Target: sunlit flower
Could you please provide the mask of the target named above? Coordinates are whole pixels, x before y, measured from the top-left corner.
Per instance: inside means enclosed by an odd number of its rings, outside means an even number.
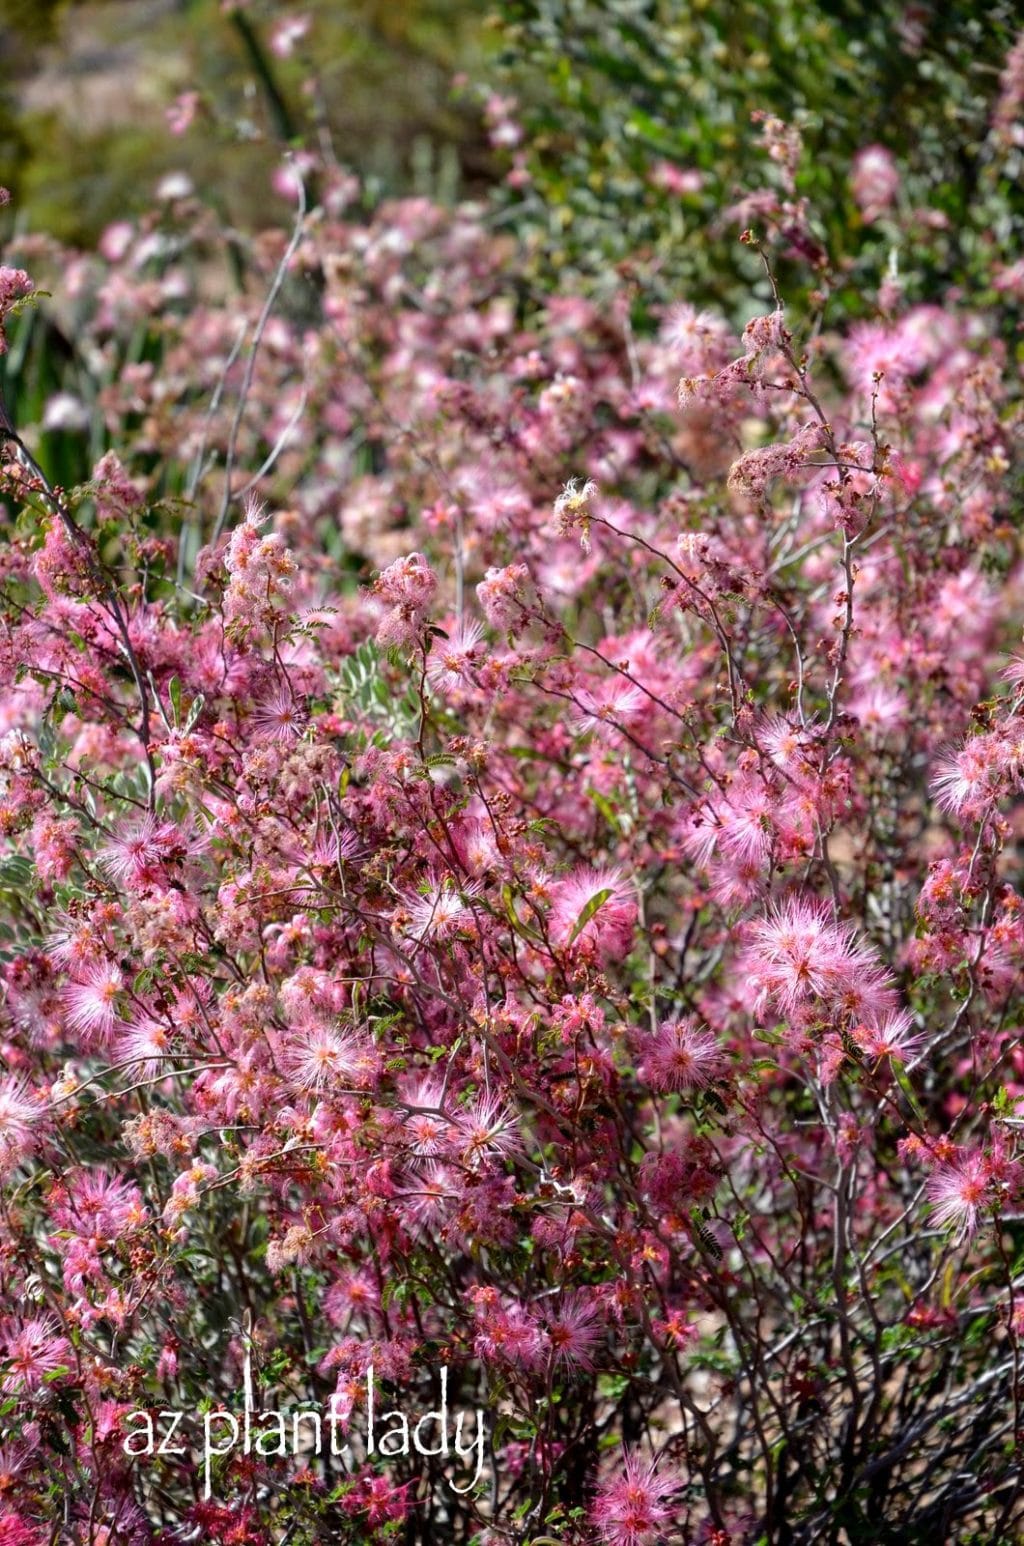
[[[478,881],[458,888],[446,881],[431,887],[424,896],[418,897],[409,903],[410,933],[414,939],[451,939],[473,924],[472,899],[481,892]]]
[[[55,1315],[41,1315],[24,1318],[13,1318],[0,1325],[0,1367],[7,1369],[0,1379],[0,1389],[7,1393],[15,1394],[39,1390],[58,1369],[72,1361],[70,1342],[61,1334]]]
[[[300,1089],[316,1091],[363,1082],[367,1069],[365,1043],[355,1034],[324,1026],[310,1029],[286,1049],[285,1060],[290,1078]]]
[[[638,911],[635,895],[618,869],[591,869],[581,866],[559,882],[553,896],[550,918],[551,936],[558,945],[567,946],[577,943],[592,943],[604,954],[616,954],[627,951],[631,944]]]
[[[427,677],[436,691],[449,693],[471,683],[473,669],[480,659],[479,645],[483,635],[483,628],[478,622],[472,620],[456,625],[447,639],[435,638],[427,663]]]
[[[928,1181],[926,1189],[934,1220],[939,1227],[953,1229],[959,1237],[969,1238],[977,1228],[979,1214],[990,1193],[990,1179],[982,1157],[975,1154],[963,1156],[957,1163],[939,1166]]]
[[[640,1071],[643,1078],[656,1089],[663,1091],[681,1091],[692,1088],[706,1088],[722,1069],[722,1055],[716,1039],[710,1032],[700,1029],[692,1019],[663,1023],[645,1051]]]
[[[117,1006],[124,987],[123,975],[118,968],[101,963],[87,970],[82,979],[68,984],[64,991],[65,1017],[68,1029],[94,1043],[102,1043],[108,1040],[118,1022]]]
[[[655,1461],[644,1462],[636,1451],[625,1451],[622,1457],[620,1473],[600,1484],[591,1512],[591,1520],[601,1539],[608,1546],[655,1546],[675,1517],[675,1510],[670,1501],[678,1490],[679,1482],[659,1474]]]

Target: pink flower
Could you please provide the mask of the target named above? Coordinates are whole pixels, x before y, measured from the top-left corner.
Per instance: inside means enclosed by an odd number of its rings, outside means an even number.
[[[481,891],[480,883],[475,881],[459,888],[448,878],[431,885],[425,895],[416,898],[407,903],[410,920],[409,932],[414,939],[453,939],[474,926],[474,914],[470,903]]]
[[[251,722],[254,731],[258,736],[267,740],[285,743],[293,742],[300,737],[306,718],[302,700],[289,685],[284,684],[255,705]]]
[[[124,986],[123,975],[119,969],[103,962],[85,971],[83,979],[71,983],[64,989],[65,1016],[68,1029],[80,1037],[84,1047],[99,1046],[108,1041],[118,1022],[117,1005]]]
[[[403,1199],[407,1201],[410,1220],[421,1231],[439,1228],[445,1221],[459,1197],[460,1181],[455,1171],[439,1163],[430,1162],[416,1175],[414,1187],[402,1194]]]
[[[0,264],[0,355],[6,352],[7,344],[4,324],[9,314],[18,301],[32,292],[34,288],[33,282],[24,270],[11,268]]]
[[[854,198],[866,223],[872,223],[891,207],[900,189],[900,175],[892,154],[883,146],[875,144],[861,149],[854,158],[851,182]]]
[[[619,870],[579,867],[559,883],[554,892],[550,917],[551,935],[556,944],[566,947],[578,944],[590,944],[605,956],[625,954],[631,946],[638,912],[635,896]]]
[[[449,693],[471,684],[473,672],[481,657],[482,652],[479,647],[484,628],[477,622],[472,620],[457,625],[447,639],[435,637],[428,657],[427,676],[432,686],[439,692]]]
[[[271,176],[271,185],[275,193],[281,198],[290,202],[297,202],[310,175],[316,169],[317,159],[311,152],[297,150],[288,153],[282,163],[275,168]]]
[[[370,594],[390,608],[379,625],[376,637],[378,643],[387,646],[410,644],[417,636],[424,616],[437,589],[437,578],[422,554],[415,552],[407,557],[397,560],[381,573],[371,587]]]
[[[425,611],[437,589],[437,579],[422,553],[415,552],[407,557],[397,560],[381,573],[371,587],[372,594],[391,606],[406,608],[411,612],[418,613]]]
[[[713,804],[718,826],[707,825],[706,834],[715,836],[722,850],[740,861],[761,866],[768,856],[775,831],[775,803],[770,786],[760,777],[735,779],[725,798]]]
[[[170,860],[183,857],[184,849],[181,827],[173,822],[159,820],[153,813],[147,813],[140,819],[119,824],[112,839],[98,851],[99,861],[115,881],[134,892],[160,883],[166,865]]]
[[[733,464],[728,479],[728,487],[759,499],[764,497],[774,479],[785,478],[791,479],[806,465],[808,457],[821,448],[823,436],[822,428],[817,422],[813,422],[801,428],[789,441],[775,443],[747,452]]]
[[[926,1038],[924,1033],[914,1031],[914,1017],[908,1011],[887,1015],[875,1025],[859,1025],[854,1027],[852,1033],[853,1039],[868,1058],[875,1060],[885,1057],[906,1063],[916,1055]]]
[[[287,1049],[284,1060],[289,1076],[294,1084],[304,1090],[329,1092],[332,1088],[365,1082],[367,1071],[367,1048],[361,1039],[353,1033],[343,1033],[328,1027],[315,1027]]]
[[[941,1165],[928,1180],[926,1189],[935,1222],[939,1227],[955,1229],[958,1238],[969,1238],[976,1231],[979,1212],[989,1194],[989,1173],[982,1156],[975,1153],[963,1155],[956,1163]]]
[[[28,1391],[38,1391],[57,1370],[71,1361],[71,1348],[67,1339],[60,1334],[56,1318],[51,1315],[23,1318],[11,1318],[0,1327],[0,1365],[6,1368],[0,1387],[6,1393],[18,1394]]]
[[[523,1148],[519,1127],[519,1119],[515,1111],[496,1097],[482,1095],[456,1117],[454,1144],[466,1164],[475,1169],[484,1160],[500,1161],[508,1158]]]
[[[288,58],[294,51],[295,47],[308,33],[311,23],[310,15],[302,14],[283,18],[275,26],[271,35],[271,49],[280,58]]]
[[[89,1237],[91,1243],[112,1243],[128,1230],[139,1227],[145,1220],[146,1212],[138,1187],[128,1179],[114,1175],[102,1167],[92,1167],[76,1172],[70,1182],[67,1199],[54,1201],[53,1220],[64,1229]]]
[[[126,256],[135,237],[136,231],[134,225],[128,221],[118,221],[105,228],[99,240],[99,250],[104,258],[111,264],[120,263]]]
[[[864,1020],[889,1007],[893,995],[885,973],[866,948],[856,944],[851,926],[832,923],[826,903],[793,897],[772,910],[768,917],[752,926],[748,962],[762,999],[773,998],[784,1012],[790,1013],[816,999],[834,1012],[856,1013]]]
[[[722,1056],[716,1039],[712,1033],[700,1030],[692,1019],[663,1023],[647,1050],[640,1068],[641,1077],[655,1089],[665,1092],[679,1092],[693,1088],[706,1088],[721,1070]]]
[[[451,1126],[441,1107],[443,1088],[441,1081],[430,1076],[412,1084],[403,1094],[401,1100],[407,1111],[404,1132],[412,1153],[421,1157],[432,1157],[442,1152]]]
[[[692,195],[700,192],[704,184],[703,174],[697,169],[679,167],[667,161],[662,161],[655,164],[648,177],[652,185],[660,188],[667,192],[679,195]]]
[[[659,336],[664,346],[674,354],[673,364],[686,375],[694,376],[718,370],[727,363],[730,350],[735,348],[736,340],[724,319],[707,310],[700,310],[685,302],[671,307],[662,323]]]
[[[166,111],[165,117],[171,133],[177,136],[184,134],[193,123],[200,101],[199,92],[190,90],[180,94]]]
[[[488,621],[495,628],[508,630],[521,619],[524,606],[523,596],[528,577],[528,570],[523,563],[509,565],[503,568],[493,567],[487,570],[484,580],[477,585],[477,597]]]
[[[621,1474],[601,1484],[591,1511],[591,1520],[605,1546],[655,1546],[675,1517],[675,1509],[669,1503],[681,1485],[676,1481],[658,1475],[656,1462],[643,1462],[636,1451],[623,1451]]]
[[[643,712],[649,701],[640,688],[617,676],[601,682],[594,690],[582,689],[577,695],[580,707],[573,718],[574,729],[581,735],[596,731],[603,736],[613,738],[620,727],[628,729]]]
[[[473,1344],[477,1356],[488,1362],[501,1362],[526,1370],[542,1367],[548,1347],[547,1334],[534,1318],[527,1307],[518,1303],[502,1303],[491,1288],[474,1291],[479,1328]]]
[[[555,1311],[549,1315],[546,1324],[552,1358],[555,1364],[585,1372],[594,1370],[594,1353],[603,1336],[601,1319],[596,1305],[582,1292],[570,1292],[562,1295]]]
[[[29,1096],[26,1083],[9,1077],[0,1082],[0,1173],[5,1173],[16,1166],[31,1149],[34,1139],[34,1129],[40,1117],[40,1108]]]
[[[137,1077],[154,1077],[162,1073],[169,1074],[173,1068],[173,1059],[170,1054],[174,1039],[171,1029],[157,1020],[148,1019],[139,1024],[126,1027],[123,1035],[118,1038],[115,1054],[117,1060],[136,1065]]]
[[[0,1546],[43,1546],[48,1537],[40,1527],[19,1515],[5,1511],[0,1516]]]
[[[1003,742],[997,734],[980,734],[971,738],[959,751],[947,754],[939,760],[932,782],[933,797],[940,808],[952,814],[978,818],[1002,793],[1002,776],[1006,762]]]

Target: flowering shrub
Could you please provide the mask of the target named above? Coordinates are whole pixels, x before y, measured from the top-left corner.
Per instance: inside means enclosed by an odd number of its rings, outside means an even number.
[[[108,449],[79,487],[56,487],[22,439],[6,440],[0,741],[3,920],[0,1542],[585,1542],[1008,1541],[1019,1522],[1024,925],[1017,859],[1024,753],[1017,381],[998,312],[953,292],[942,306],[909,303],[891,274],[854,325],[829,307],[834,277],[797,184],[800,135],[772,118],[760,125],[777,176],[750,196],[748,244],[774,288],[779,250],[811,267],[815,311],[791,315],[780,292],[743,329],[682,299],[644,332],[626,304],[535,294],[483,210],[405,201],[356,221],[351,178],[320,165],[321,201],[254,247],[264,284],[218,298],[209,276],[224,233],[190,192],[86,257],[23,238],[0,292],[23,308],[29,273],[72,311]],[[472,1410],[480,1443],[410,1443],[408,1414]],[[332,1413],[331,1445],[303,1441],[252,1412]],[[888,171],[866,148],[854,171],[866,206],[885,203]]]
[[[742,307],[759,275],[735,244],[734,199],[749,180],[751,114],[769,112],[804,129],[809,150],[799,169],[800,193],[813,201],[819,238],[847,280],[838,293],[851,318],[874,293],[888,264],[895,260],[929,301],[965,281],[981,292],[999,268],[1014,269],[1021,247],[1019,108],[1020,57],[1012,51],[1021,18],[1006,0],[876,0],[870,5],[823,3],[819,0],[709,0],[682,8],[673,0],[591,0],[572,9],[572,25],[544,0],[503,0],[496,91],[484,100],[492,144],[507,163],[505,204],[519,234],[534,241],[537,270],[549,275],[552,268],[604,296],[621,277],[635,276],[643,297],[669,301],[690,293],[732,308]],[[813,280],[813,272],[795,265],[784,270],[791,304]]]

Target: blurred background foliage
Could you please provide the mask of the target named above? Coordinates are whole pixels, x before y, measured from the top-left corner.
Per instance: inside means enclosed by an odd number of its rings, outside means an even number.
[[[939,0],[911,5],[894,0],[515,0],[506,0],[503,44],[494,71],[524,101],[526,190],[506,195],[507,215],[522,231],[535,231],[539,263],[573,272],[574,282],[611,283],[624,272],[639,273],[649,292],[735,305],[738,289],[762,281],[756,257],[737,245],[738,225],[721,214],[752,183],[751,112],[765,109],[802,128],[807,150],[797,191],[810,199],[826,248],[853,271],[845,300],[856,308],[856,289],[891,263],[923,298],[936,298],[947,284],[972,282],[988,268],[994,245],[1008,257],[1019,255],[1023,233],[1020,152],[999,156],[988,141],[988,126],[1004,60],[1024,17],[1018,0]],[[928,211],[916,250],[893,253],[889,224],[867,232],[850,192],[850,165],[856,150],[877,142],[895,154],[903,175],[902,208]]]
[[[3,215],[2,233],[42,232],[88,250],[111,222],[146,215],[162,177],[183,172],[224,224],[244,234],[290,221],[290,205],[271,182],[287,150],[326,152],[360,176],[364,211],[384,197],[415,192],[447,203],[469,196],[483,201],[494,227],[515,233],[528,258],[517,266],[516,297],[525,312],[535,294],[563,288],[607,297],[626,286],[637,329],[653,325],[661,308],[675,300],[722,307],[737,325],[772,301],[758,255],[736,240],[743,220],[727,212],[743,193],[773,181],[750,114],[764,109],[800,126],[806,147],[796,191],[811,203],[813,228],[835,261],[828,282],[837,319],[873,314],[882,276],[895,276],[912,299],[941,303],[952,285],[966,288],[984,306],[994,276],[1024,253],[1023,149],[989,132],[1006,56],[1024,17],[1017,0],[484,0],[0,0],[0,180],[15,196]],[[50,395],[65,390],[88,403],[97,390],[79,353],[46,307],[26,309],[0,373],[19,424],[38,424]],[[900,170],[897,216],[865,222],[850,189],[855,152],[875,142],[893,152]],[[42,444],[58,475],[72,482],[105,447],[76,429],[47,428]],[[775,257],[786,299],[799,303],[823,276],[784,250]],[[1007,345],[1022,355],[1021,284],[1000,298]],[[190,126],[172,134],[167,115],[186,92],[196,94]],[[160,346],[157,319],[136,354],[156,359]],[[305,19],[309,29],[282,45],[281,29]],[[246,284],[246,241],[241,239],[235,283]]]
[[[487,39],[488,0],[310,0],[298,6],[261,1],[226,8],[217,0],[0,0],[0,183],[11,189],[22,224],[88,246],[109,222],[150,208],[155,186],[166,171],[186,171],[202,194],[244,229],[287,219],[287,205],[268,193],[270,174],[286,148],[329,132],[335,153],[382,193],[417,190],[452,199],[491,181],[495,171],[478,112],[452,98],[451,81],[456,71],[480,72]],[[198,92],[199,107],[192,127],[178,138],[169,133],[166,113],[181,92]],[[272,50],[275,27],[299,16],[311,18],[309,32],[282,58]]]

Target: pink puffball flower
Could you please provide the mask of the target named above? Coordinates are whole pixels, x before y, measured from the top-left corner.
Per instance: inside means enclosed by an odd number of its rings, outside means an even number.
[[[437,589],[437,579],[422,553],[414,552],[408,556],[397,560],[381,573],[371,587],[372,594],[388,605],[407,608],[412,612],[420,613],[426,610]]]
[[[133,892],[159,883],[163,868],[170,859],[183,856],[182,829],[174,822],[160,820],[151,813],[146,813],[141,819],[122,823],[116,828],[113,837],[99,852],[99,862],[116,883]]]
[[[482,627],[476,620],[458,624],[447,639],[435,637],[427,663],[427,677],[435,691],[448,694],[472,684],[472,672],[481,659],[480,643],[483,635]]]
[[[0,1386],[5,1393],[14,1394],[40,1390],[54,1374],[70,1360],[71,1348],[67,1339],[61,1335],[55,1316],[45,1315],[11,1320],[0,1329],[0,1365],[5,1369]]]
[[[577,713],[573,717],[573,728],[580,735],[596,732],[604,738],[614,739],[616,731],[629,728],[643,712],[648,700],[640,688],[618,678],[602,683],[593,690],[585,689],[578,694],[579,704]]]
[[[957,1163],[941,1165],[928,1180],[926,1190],[935,1223],[940,1227],[954,1229],[958,1239],[969,1239],[977,1229],[979,1212],[989,1194],[990,1178],[983,1159],[978,1153],[962,1157]]]
[[[431,886],[425,895],[416,898],[407,904],[410,921],[409,932],[414,939],[422,941],[429,939],[442,940],[455,938],[474,926],[474,916],[470,902],[479,894],[481,887],[477,881],[459,889],[446,880]]]
[[[979,734],[966,742],[963,747],[939,759],[932,783],[933,796],[940,809],[957,816],[978,817],[1001,793],[1001,778],[1006,765],[1005,749],[1001,738],[994,734]]]
[[[656,1463],[643,1461],[634,1450],[623,1453],[621,1474],[600,1484],[591,1512],[591,1521],[605,1546],[655,1546],[675,1517],[675,1509],[669,1504],[680,1485],[675,1481],[658,1475]]]
[[[861,149],[854,158],[851,180],[853,195],[865,222],[873,223],[893,205],[900,188],[900,176],[894,157],[884,146],[873,144]]]
[[[870,1010],[888,1008],[892,993],[882,969],[866,947],[856,944],[852,927],[832,922],[827,904],[804,898],[791,898],[774,908],[768,917],[753,925],[748,962],[764,998],[773,999],[786,1014],[817,1000],[834,1010],[857,1011],[862,1019],[871,1019]]]
[[[116,1060],[134,1066],[139,1077],[153,1077],[163,1072],[170,1073],[173,1063],[170,1051],[173,1041],[173,1033],[167,1026],[153,1019],[148,1019],[142,1023],[126,1027],[125,1034],[118,1039],[116,1046]]]
[[[518,563],[500,567],[494,566],[487,569],[484,579],[476,587],[478,601],[489,623],[497,629],[510,630],[522,617],[525,605],[524,595],[530,572],[524,564]]]
[[[117,1002],[125,984],[120,969],[101,962],[88,970],[82,980],[72,982],[64,989],[65,1017],[68,1028],[82,1039],[83,1045],[96,1046],[107,1042],[118,1023]]]
[[[876,1060],[886,1057],[904,1063],[914,1058],[926,1039],[924,1033],[914,1031],[914,1018],[909,1012],[885,1015],[877,1024],[855,1026],[852,1032],[853,1039],[869,1059]]]
[[[416,639],[426,612],[437,590],[437,577],[422,554],[416,552],[395,561],[379,575],[370,588],[370,595],[389,608],[378,626],[376,640],[385,647],[409,645]]]
[[[597,1307],[581,1292],[571,1292],[563,1295],[556,1310],[548,1317],[546,1324],[553,1362],[570,1370],[588,1372],[594,1369],[594,1355],[603,1335],[603,1329]]]
[[[25,1083],[9,1077],[0,1082],[0,1175],[14,1168],[31,1149],[34,1138],[34,1129],[40,1117],[40,1107],[29,1097]]]
[[[432,1158],[440,1154],[444,1148],[452,1124],[441,1108],[444,1095],[443,1082],[429,1075],[411,1082],[399,1098],[406,1111],[403,1136],[410,1142],[411,1152],[417,1157]]]
[[[646,1051],[640,1069],[641,1077],[655,1089],[664,1092],[681,1092],[685,1090],[706,1088],[721,1070],[722,1056],[717,1040],[711,1032],[699,1029],[692,1017],[662,1025]]]
[[[474,1169],[485,1160],[505,1160],[522,1149],[518,1117],[512,1109],[493,1097],[481,1096],[455,1119],[455,1143],[464,1162]]]
[[[455,1171],[437,1162],[430,1162],[417,1174],[414,1187],[402,1194],[411,1220],[418,1231],[427,1231],[441,1227],[458,1200],[461,1182]]]
[[[289,686],[284,685],[257,704],[252,717],[253,730],[260,739],[283,743],[295,742],[301,736],[306,717],[301,699]]]
[[[618,868],[594,869],[579,867],[557,885],[553,895],[550,919],[551,937],[562,948],[578,944],[592,944],[602,956],[625,955],[631,946],[638,914],[637,901]]]
[[[341,1086],[364,1082],[366,1070],[366,1049],[360,1038],[351,1033],[345,1033],[326,1026],[309,1029],[298,1042],[287,1049],[284,1059],[290,1079],[300,1089],[318,1092]]]

